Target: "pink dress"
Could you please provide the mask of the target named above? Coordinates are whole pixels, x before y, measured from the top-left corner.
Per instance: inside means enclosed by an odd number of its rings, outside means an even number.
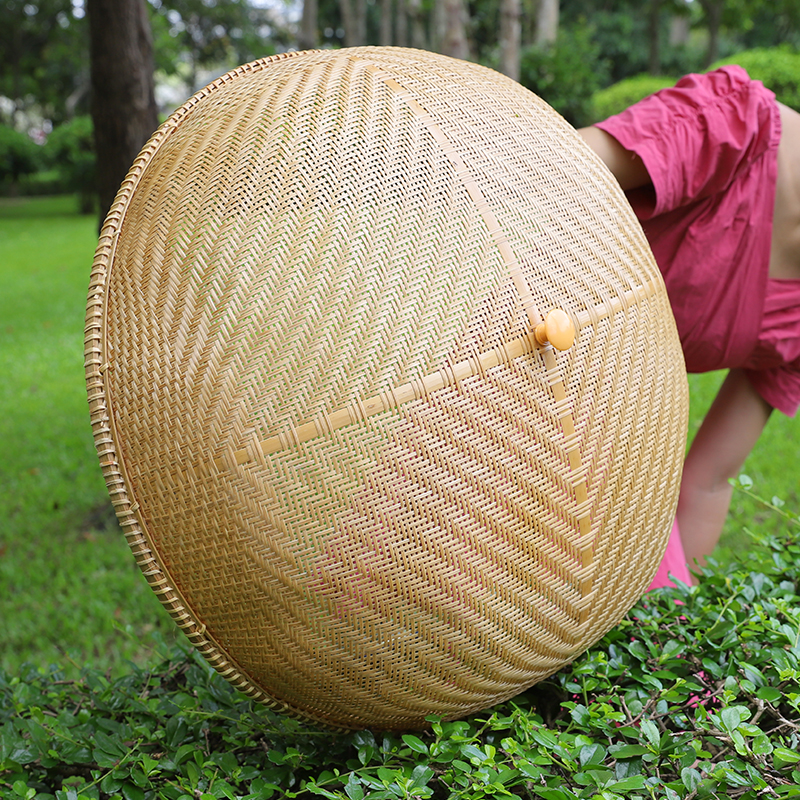
[[[777,150],[781,133],[780,116],[773,94],[738,66],[728,66],[704,75],[691,75],[597,125],[643,159],[653,184],[627,193],[665,280],[689,372],[703,372],[727,368],[744,368],[754,387],[769,405],[792,417],[800,406],[800,280],[770,280],[768,274],[777,169]],[[651,588],[668,584],[668,573],[690,582],[676,523],[663,562]]]

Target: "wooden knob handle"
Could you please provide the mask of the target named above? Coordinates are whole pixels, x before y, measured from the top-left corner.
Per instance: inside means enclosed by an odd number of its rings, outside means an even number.
[[[536,340],[540,345],[549,343],[558,350],[563,351],[569,349],[574,343],[576,332],[574,324],[569,316],[562,309],[554,309],[547,314],[544,322],[537,325],[534,332]]]

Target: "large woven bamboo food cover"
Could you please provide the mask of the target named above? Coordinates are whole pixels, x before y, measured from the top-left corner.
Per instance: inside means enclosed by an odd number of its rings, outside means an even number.
[[[201,90],[160,128],[135,162],[103,227],[92,274],[87,319],[87,376],[94,434],[108,487],[123,530],[146,578],[169,612],[210,663],[241,690],[280,709],[340,727],[410,728],[424,726],[427,714],[457,717],[511,697],[565,665],[613,626],[646,590],[665,548],[675,509],[686,431],[687,393],[683,359],[665,289],[641,229],[610,173],[550,107],[514,82],[482,67],[414,50],[369,48],[288,54],[242,66]]]

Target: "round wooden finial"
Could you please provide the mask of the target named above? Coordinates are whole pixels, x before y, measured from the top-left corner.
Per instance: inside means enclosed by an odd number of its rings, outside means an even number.
[[[569,349],[574,343],[576,332],[575,325],[566,312],[560,309],[554,309],[547,314],[544,322],[539,324],[535,329],[535,339],[541,345],[549,343],[558,350],[563,351]]]

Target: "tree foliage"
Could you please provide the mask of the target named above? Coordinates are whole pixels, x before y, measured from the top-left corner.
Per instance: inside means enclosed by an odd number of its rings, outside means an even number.
[[[156,40],[156,66],[166,74],[185,67],[190,92],[198,88],[198,73],[204,68],[242,63],[275,52],[276,45],[287,46],[290,40],[269,11],[246,0],[149,0],[154,11],[152,22]]]
[[[588,125],[592,120],[591,106],[592,96],[606,83],[608,67],[593,39],[592,32],[587,25],[561,29],[556,41],[549,46],[530,45],[523,53],[520,79],[522,83],[543,98],[575,126]]]
[[[59,173],[64,187],[67,191],[78,195],[81,213],[90,213],[94,208],[96,165],[92,119],[87,115],[80,115],[57,127],[49,137],[44,148],[44,156],[49,165]]]
[[[6,125],[0,125],[0,182],[8,180],[15,184],[24,175],[32,173],[38,168],[40,163],[38,146],[26,134]]]
[[[14,109],[4,122],[14,125],[17,112],[24,112],[35,106],[56,125],[78,111],[86,111],[88,107],[88,42],[85,22],[81,11],[77,11],[71,0],[3,0],[0,30],[0,95],[12,100]]]
[[[598,70],[601,87],[647,71],[678,76],[745,49],[778,45],[800,46],[800,0],[562,0],[546,8],[559,8],[559,38],[568,41],[588,32],[597,58],[586,67]],[[520,58],[537,41],[537,10],[545,6],[538,0],[519,0],[496,0],[308,0],[314,14],[305,23],[302,39],[304,46],[339,46],[343,44],[396,44],[457,53],[512,74],[518,17]],[[0,26],[0,94],[13,100],[13,113],[36,108],[55,125],[88,110],[88,36],[82,3],[69,0],[5,0],[2,7],[4,25]],[[297,45],[301,30],[286,6],[245,0],[148,0],[155,43],[156,68],[162,73],[180,73],[191,90],[198,88],[211,70],[222,71],[234,65]],[[6,110],[4,123],[14,125],[19,116]],[[675,33],[680,27],[688,32],[682,37]],[[544,75],[534,83],[539,86],[546,82]]]

